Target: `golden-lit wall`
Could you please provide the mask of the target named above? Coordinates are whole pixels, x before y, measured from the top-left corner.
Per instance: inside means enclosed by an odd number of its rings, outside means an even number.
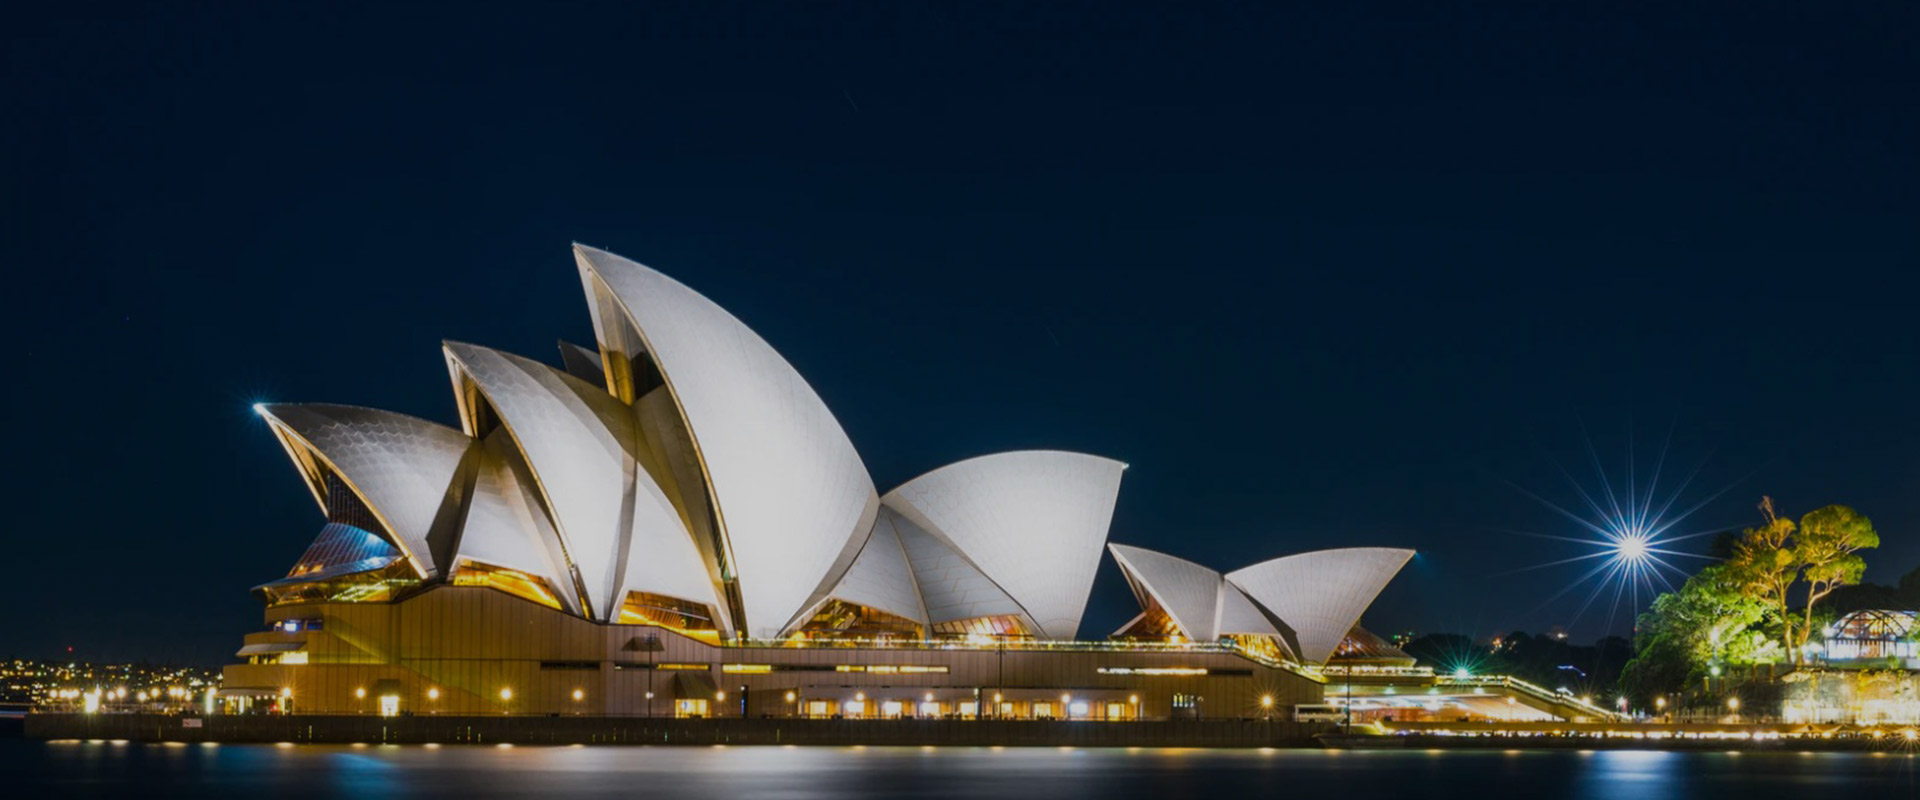
[[[230,693],[268,694],[290,689],[295,713],[379,713],[378,693],[399,692],[401,713],[643,715],[673,713],[676,690],[706,684],[727,696],[707,703],[714,715],[739,716],[739,688],[747,687],[746,716],[783,716],[802,712],[810,700],[830,701],[835,709],[861,696],[875,709],[889,699],[916,707],[931,692],[944,713],[954,713],[959,704],[999,693],[1023,715],[1037,702],[1056,702],[1063,694],[1091,704],[1090,716],[1105,717],[1107,703],[1125,703],[1125,713],[1148,719],[1170,717],[1175,694],[1199,697],[1198,713],[1205,717],[1285,716],[1294,704],[1321,702],[1321,685],[1308,677],[1227,652],[1167,652],[1132,650],[998,650],[993,648],[716,647],[654,626],[593,623],[487,587],[438,586],[396,603],[289,605],[267,609],[268,622],[320,619],[321,630],[252,634],[246,643],[305,641],[306,664],[238,664],[225,668],[225,685]],[[883,671],[837,672],[839,666],[882,666]],[[908,665],[947,671],[904,674],[896,669]],[[1126,674],[1142,668],[1187,674]]]

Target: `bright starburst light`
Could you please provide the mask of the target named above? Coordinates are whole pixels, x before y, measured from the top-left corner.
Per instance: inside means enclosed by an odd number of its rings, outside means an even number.
[[[1570,542],[1591,548],[1592,552],[1526,567],[1516,572],[1578,563],[1589,568],[1538,606],[1535,611],[1588,585],[1584,600],[1572,616],[1575,621],[1609,592],[1607,629],[1624,601],[1631,615],[1639,611],[1643,594],[1649,599],[1660,590],[1671,591],[1690,572],[1672,563],[1679,558],[1710,558],[1704,555],[1672,549],[1676,543],[1720,532],[1724,526],[1691,532],[1676,532],[1676,527],[1731,488],[1732,484],[1678,511],[1676,507],[1706,463],[1704,457],[1673,489],[1662,491],[1661,484],[1671,443],[1671,430],[1643,484],[1630,437],[1626,451],[1624,485],[1615,485],[1589,437],[1584,443],[1598,486],[1586,486],[1558,462],[1553,465],[1585,506],[1586,515],[1575,512],[1513,482],[1507,483],[1578,526],[1579,537],[1524,531],[1511,531],[1529,536]]]

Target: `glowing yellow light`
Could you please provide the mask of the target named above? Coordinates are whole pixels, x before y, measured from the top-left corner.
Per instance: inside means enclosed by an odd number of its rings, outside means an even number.
[[[286,698],[290,698],[292,695],[292,691],[290,687],[283,687],[280,693],[281,697]]]
[[[785,693],[785,697],[786,701],[791,702],[795,701],[796,695],[794,691],[789,691]]]
[[[1130,695],[1129,700],[1130,704],[1139,704],[1139,699],[1137,695]]]
[[[362,699],[366,696],[366,692],[364,688],[355,688],[355,694],[356,698]]]
[[[724,701],[726,697],[726,693],[724,691],[720,691],[716,693],[716,701]]]
[[[577,702],[583,700],[584,696],[583,690],[577,688],[572,691],[572,699]]]
[[[1271,695],[1263,695],[1260,699],[1260,703],[1263,708],[1271,708],[1273,704],[1273,699]]]
[[[429,700],[438,700],[440,693],[436,686],[435,688],[430,688],[427,692],[427,696]]]
[[[1737,711],[1740,705],[1739,698],[1733,697],[1728,699],[1728,708],[1733,711]]]
[[[513,696],[513,691],[509,688],[504,687],[500,690],[499,695],[501,700],[506,701],[511,700]]]

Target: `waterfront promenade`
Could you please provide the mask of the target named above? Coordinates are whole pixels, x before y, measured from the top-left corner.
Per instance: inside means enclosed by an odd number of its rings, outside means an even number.
[[[498,716],[439,716],[389,717],[344,715],[267,715],[202,717],[140,714],[28,714],[24,726],[31,738],[194,742],[455,744],[818,745],[1157,747],[1268,747],[1315,746],[1314,735],[1335,729],[1333,725],[1271,720],[1225,720],[1110,722],[1041,720],[847,720],[738,718],[706,719]]]

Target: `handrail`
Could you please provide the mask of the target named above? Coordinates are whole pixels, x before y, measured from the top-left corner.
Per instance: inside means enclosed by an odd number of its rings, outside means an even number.
[[[1618,713],[1565,693],[1550,690],[1522,679],[1503,675],[1480,675],[1456,676],[1442,675],[1436,677],[1435,685],[1475,686],[1479,687],[1492,686],[1516,690],[1552,702],[1585,710],[1598,717],[1607,718],[1619,717]]]
[[[1325,678],[1318,670],[1300,663],[1269,658],[1231,643],[1194,642],[1042,640],[1021,638],[954,639],[848,638],[824,637],[815,639],[735,639],[726,641],[723,646],[728,648],[793,649],[873,649],[946,651],[959,650],[1011,652],[1107,652],[1225,654],[1240,656],[1272,668],[1285,670],[1319,682]]]

